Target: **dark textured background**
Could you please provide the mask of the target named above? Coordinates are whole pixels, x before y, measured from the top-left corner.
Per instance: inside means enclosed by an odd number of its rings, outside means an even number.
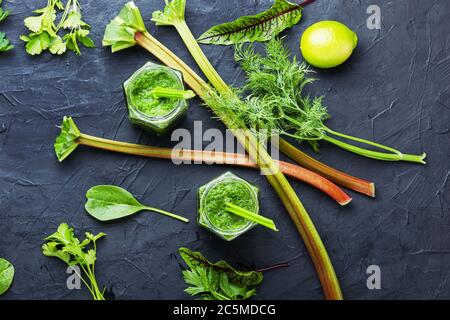
[[[60,222],[66,221],[75,227],[78,234],[85,231],[105,232],[109,235],[99,243],[97,273],[99,283],[111,289],[117,299],[186,299],[177,250],[181,245],[200,250],[211,259],[225,259],[238,266],[261,267],[296,257],[289,268],[266,274],[257,299],[321,299],[322,292],[306,250],[284,209],[266,181],[254,171],[231,169],[260,187],[262,212],[275,219],[282,232],[276,233],[258,227],[229,244],[199,228],[194,222],[187,225],[156,214],[143,213],[117,223],[103,224],[92,219],[83,209],[86,189],[96,184],[116,184],[128,189],[148,204],[183,214],[195,220],[197,187],[228,169],[216,166],[174,166],[169,161],[138,158],[81,148],[62,164],[58,163],[53,152],[53,142],[63,115],[72,115],[83,132],[125,141],[156,145],[171,145],[169,137],[158,138],[131,126],[126,116],[121,84],[129,75],[152,57],[140,47],[113,54],[100,46],[104,28],[126,1],[82,0],[85,20],[91,24],[97,49],[83,49],[80,58],[71,53],[58,57],[46,54],[36,57],[28,56],[17,37],[26,32],[22,21],[33,10],[47,1],[4,1],[14,13],[1,27],[17,46],[12,52],[0,54],[0,255],[15,264],[16,274],[12,287],[1,299],[91,299],[87,290],[70,291],[65,288],[66,268],[60,261],[42,256],[40,248],[44,237],[53,232]],[[350,206],[342,208],[316,190],[297,182],[293,183],[317,227],[332,259],[345,297],[351,299],[450,299],[450,162],[450,55],[450,2],[443,0],[350,1],[319,0],[306,8],[302,22],[287,33],[286,41],[295,54],[299,54],[298,47],[299,37],[306,27],[321,19],[339,19],[359,34],[359,45],[351,60],[340,68],[316,73],[319,80],[309,90],[315,94],[323,94],[333,117],[328,123],[332,128],[381,142],[411,153],[428,152],[427,166],[402,163],[384,163],[359,157],[324,143],[317,157],[331,165],[375,182],[377,186],[377,199],[372,199],[353,193],[354,201]],[[272,1],[234,0],[188,0],[187,20],[196,36],[212,25],[233,19],[245,13],[252,14],[269,7]],[[155,28],[150,21],[151,11],[163,8],[163,1],[136,1],[151,31],[191,66],[196,66],[175,31],[170,28]],[[204,46],[204,51],[226,81],[237,84],[244,79],[233,61],[231,47]],[[194,120],[203,120],[205,128],[215,127],[223,129],[222,124],[210,119],[210,113],[196,100],[179,127],[192,128]],[[382,10],[383,24],[381,31],[366,28],[366,10],[369,4],[379,4]],[[366,268],[373,264],[380,265],[382,273],[382,291],[366,289]]]

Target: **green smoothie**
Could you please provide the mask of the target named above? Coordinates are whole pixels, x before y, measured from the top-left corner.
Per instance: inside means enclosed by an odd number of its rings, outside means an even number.
[[[157,99],[152,96],[151,91],[156,87],[170,88],[183,90],[184,89],[178,78],[163,69],[149,69],[137,75],[132,81],[130,89],[130,96],[131,102],[136,109],[150,117],[161,117],[166,115],[173,111],[177,106],[179,99],[169,98],[159,98]]]
[[[212,225],[217,229],[227,231],[240,230],[248,225],[249,221],[241,217],[226,212],[225,202],[229,202],[242,208],[255,212],[257,207],[252,190],[245,183],[238,181],[223,181],[213,186],[208,192],[204,201],[204,211]]]

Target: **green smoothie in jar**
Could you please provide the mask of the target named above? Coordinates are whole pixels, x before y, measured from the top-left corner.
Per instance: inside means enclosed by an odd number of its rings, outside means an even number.
[[[133,74],[124,84],[124,89],[126,97],[129,114],[129,118],[132,123],[159,135],[166,133],[186,112],[188,107],[188,103],[185,99],[171,98],[157,98],[152,94],[152,90],[156,88],[162,88],[184,90],[182,74],[178,71],[165,66],[160,65],[149,62]]]
[[[246,181],[229,172],[228,172],[199,189],[199,205],[198,224],[228,241],[232,240],[255,226],[255,223],[251,221],[230,213],[226,212],[226,204],[228,202],[255,213],[259,212],[258,195],[258,189]]]

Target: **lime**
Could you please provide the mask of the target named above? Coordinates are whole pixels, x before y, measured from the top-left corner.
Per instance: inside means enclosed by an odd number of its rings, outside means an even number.
[[[330,68],[338,66],[348,59],[357,45],[358,38],[355,32],[354,32],[345,25],[337,21],[321,21],[312,25],[306,29],[301,38],[300,49],[305,60],[312,65],[321,68]]]

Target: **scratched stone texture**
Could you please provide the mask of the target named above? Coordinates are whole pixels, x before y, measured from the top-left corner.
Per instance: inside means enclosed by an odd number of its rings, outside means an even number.
[[[55,158],[53,145],[62,117],[70,114],[84,132],[103,137],[144,144],[174,146],[169,137],[159,138],[133,127],[127,119],[121,84],[133,71],[154,58],[141,48],[134,48],[115,54],[100,46],[104,27],[126,1],[82,0],[85,20],[91,24],[97,49],[83,49],[80,57],[70,53],[58,58],[47,53],[37,57],[28,56],[17,36],[26,33],[22,20],[35,8],[45,5],[45,0],[34,1],[6,0],[3,5],[14,12],[0,27],[16,44],[15,50],[0,55],[0,255],[14,263],[16,273],[13,285],[1,299],[91,299],[87,290],[66,290],[66,266],[57,260],[43,256],[40,248],[43,238],[53,232],[59,223],[65,221],[74,226],[80,237],[84,231],[108,233],[98,246],[97,279],[108,288],[110,299],[187,299],[177,249],[182,246],[201,251],[212,260],[224,259],[241,268],[263,267],[291,259],[290,267],[267,273],[256,299],[321,299],[323,295],[308,254],[282,205],[264,178],[255,171],[217,166],[176,166],[165,160],[146,159],[80,148],[61,165]],[[315,189],[297,182],[292,183],[312,217],[333,261],[345,297],[349,299],[446,299],[450,298],[450,44],[450,2],[434,0],[359,1],[319,0],[306,8],[302,22],[284,34],[287,45],[299,56],[299,37],[308,25],[323,19],[340,20],[358,33],[359,45],[353,56],[344,66],[328,71],[317,70],[318,81],[307,90],[314,95],[324,95],[332,117],[328,124],[338,130],[381,142],[411,153],[428,152],[427,166],[402,163],[383,163],[359,157],[324,143],[317,158],[333,166],[377,183],[377,198],[371,199],[349,191],[355,200],[348,207],[341,207]],[[197,188],[229,169],[256,184],[261,190],[261,209],[264,214],[276,220],[280,233],[275,233],[259,227],[228,244],[195,225]],[[128,189],[145,203],[188,216],[194,221],[187,225],[153,213],[142,213],[121,221],[107,224],[94,221],[83,209],[86,189],[99,184],[116,184]],[[270,0],[188,0],[187,21],[197,36],[213,25],[269,8]],[[189,64],[196,66],[173,28],[155,28],[150,20],[151,12],[163,7],[163,1],[136,1],[152,33]],[[243,74],[234,62],[232,47],[204,46],[206,54],[226,81],[238,85],[243,82]],[[192,129],[195,120],[203,120],[203,128],[225,128],[196,100],[178,127]],[[369,30],[366,26],[367,6],[378,3],[382,13],[382,30]],[[377,264],[381,269],[381,290],[368,290],[366,268]],[[302,149],[313,154],[307,145]]]

